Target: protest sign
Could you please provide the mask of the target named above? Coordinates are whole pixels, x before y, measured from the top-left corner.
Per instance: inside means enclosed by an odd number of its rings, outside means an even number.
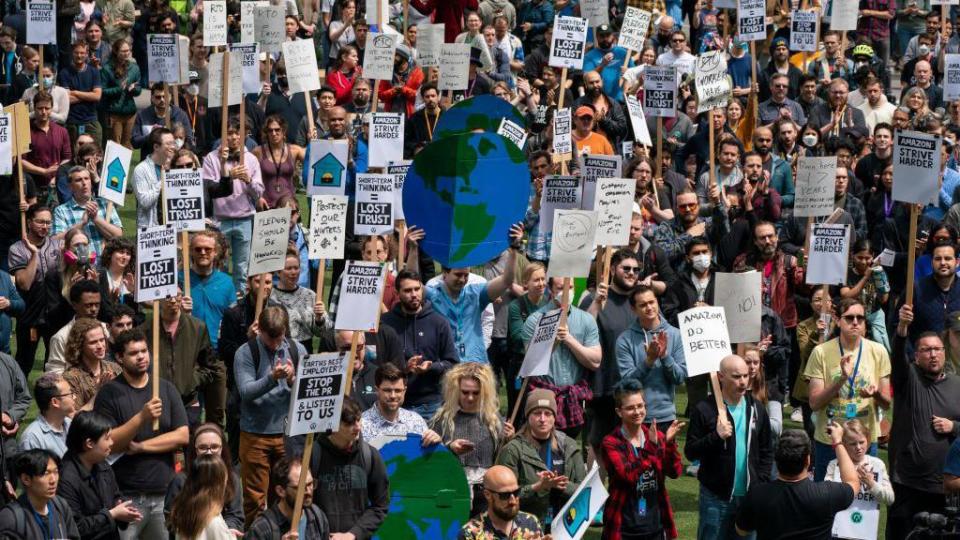
[[[363,77],[369,79],[390,81],[393,75],[394,63],[394,58],[397,47],[399,36],[394,34],[372,33],[367,33],[363,61]],[[316,77],[316,66],[314,70]]]
[[[213,53],[209,55],[208,72],[208,108],[222,107],[223,61],[224,53]],[[243,53],[239,51],[231,51],[229,62],[229,81],[228,106],[239,105],[243,95],[243,74],[242,61]]]
[[[960,0],[930,0],[930,6],[939,6],[960,5]]]
[[[580,179],[573,176],[549,176],[543,179],[539,217],[539,230],[541,234],[549,234],[553,229],[553,222],[554,210],[561,209],[565,210],[582,208],[581,202],[582,198]]]
[[[225,0],[203,0],[203,46],[210,47],[226,46],[228,29],[227,22],[227,9]]]
[[[767,38],[765,21],[766,13],[766,9],[765,0],[739,0],[739,4],[737,10],[739,39],[743,41],[761,41]]]
[[[561,277],[565,278],[588,277],[590,270],[592,257],[595,246],[595,240],[597,213],[593,211],[579,210],[564,210],[556,209],[554,217],[551,248],[548,270],[548,277]]]
[[[798,166],[795,194],[794,217],[815,217],[828,216],[834,211],[835,201],[835,188],[837,165],[836,156],[818,157],[810,157],[800,156]]]
[[[307,194],[312,195],[332,194],[337,195],[345,195],[345,190],[349,148],[349,142],[345,140],[328,140],[313,140],[309,142],[308,155],[309,161],[307,183]]]
[[[553,153],[558,156],[567,156],[572,154],[572,131],[571,108],[564,108],[555,110],[553,118],[553,128],[554,136],[552,146]]]
[[[596,244],[606,246],[628,246],[636,184],[636,180],[632,179],[606,177],[597,179],[596,192],[596,198],[594,208],[597,212],[597,223]]]
[[[262,51],[268,53],[278,53],[282,50],[281,45],[285,39],[285,31],[284,27],[285,15],[285,11],[284,6],[267,6],[255,8],[255,41],[259,43]]]
[[[53,0],[27,0],[26,5],[26,43],[32,45],[57,44],[56,29],[57,25],[56,23],[57,15],[56,2]]]
[[[608,13],[609,3],[607,0],[580,0],[579,4],[580,8],[580,15],[588,21],[590,27],[595,28],[604,24],[609,24],[609,11]]]
[[[176,85],[186,81],[180,81],[179,35],[174,34],[148,34],[147,38],[149,83],[159,82]]]
[[[518,374],[518,377],[544,376],[549,374],[550,361],[556,336],[562,313],[562,309],[559,308],[544,312],[535,328],[526,350],[524,358]]]
[[[357,174],[355,200],[356,206],[354,216],[354,233],[358,235],[370,235],[391,234],[393,230],[393,206],[394,202],[393,183],[393,176],[388,174]]]
[[[720,362],[725,357],[731,354],[731,348],[724,308],[716,306],[709,306],[690,309],[679,314],[679,326],[684,355],[686,360],[688,377],[719,371]]]
[[[438,24],[425,24],[417,26],[417,62],[423,68],[440,66],[441,47],[444,42],[444,38],[445,26],[443,22]]]
[[[310,433],[338,431],[345,390],[350,384],[346,379],[349,364],[352,360],[347,352],[331,352],[311,355],[299,360],[296,376],[291,392],[291,398],[287,424],[286,435],[291,437]]]
[[[739,343],[758,342],[761,338],[761,317],[762,313],[761,292],[761,273],[756,271],[736,273],[719,273],[713,274],[716,280],[714,288],[714,300],[713,305],[724,309],[725,316],[731,343]]]
[[[256,26],[255,22],[256,16],[256,12],[258,8],[266,7],[270,5],[269,1],[259,0],[245,0],[240,3],[240,43],[252,43],[256,42]]]
[[[403,212],[402,197],[402,192],[404,183],[411,161],[389,162],[386,171],[387,174],[393,177],[394,195],[394,220],[404,220],[405,216]]]
[[[954,101],[960,99],[960,54],[945,54],[944,59],[945,73],[943,81],[943,97],[944,101]]]
[[[714,0],[713,7],[716,9],[737,9],[737,0]]]
[[[650,12],[631,6],[627,6],[618,38],[618,45],[627,49],[637,51],[642,50],[647,36],[652,15]]]
[[[204,188],[200,169],[187,168],[168,170],[164,176],[164,197],[165,223],[174,225],[177,231],[201,231],[205,229]]]
[[[635,141],[645,146],[652,146],[652,142],[651,138],[642,107],[636,97],[632,95],[626,95],[625,99],[631,124],[633,129],[634,137]]]
[[[344,255],[346,220],[348,205],[348,197],[341,195],[314,195],[312,197],[309,227],[309,259],[342,259]]]
[[[284,58],[290,93],[315,91],[320,89],[315,48],[312,40],[297,40],[293,41],[286,41],[281,44],[282,54]]]
[[[389,21],[388,2],[385,0],[365,0],[364,9],[365,19],[370,26],[376,25],[378,31],[384,31],[380,26]]]
[[[942,141],[940,137],[918,132],[896,130],[894,137],[893,164],[893,198],[898,201],[909,203],[926,204],[936,200],[940,186],[939,180],[940,176],[941,150]]]
[[[441,92],[449,90],[465,90],[469,85],[470,43],[443,43],[441,46],[439,62],[439,77],[438,88]]]
[[[400,113],[374,112],[371,116],[369,131],[369,167],[385,167],[391,162],[403,160],[404,138],[404,114]]]
[[[597,209],[594,206],[597,182],[597,178],[604,178],[617,177],[621,175],[622,165],[622,158],[616,155],[610,156],[606,155],[588,154],[580,155],[581,175],[583,179],[582,196],[582,203],[581,208],[589,210]]]
[[[849,240],[848,225],[840,224],[814,224],[810,240],[810,250],[807,262],[806,283],[813,285],[836,285],[846,283],[848,263]]]
[[[503,136],[515,144],[519,149],[523,149],[526,141],[527,135],[526,129],[522,126],[512,121],[502,117],[497,133]]]
[[[247,275],[252,276],[260,274],[275,272],[283,269],[290,236],[289,235],[291,224],[291,208],[285,207],[265,211],[257,212],[254,216]]]
[[[559,16],[554,19],[552,38],[550,49],[549,65],[555,67],[581,70],[583,66],[584,54],[587,29],[587,20],[577,17]]]
[[[102,168],[100,172],[101,181],[98,190],[98,196],[119,206],[124,206],[124,201],[129,175],[129,170],[132,154],[131,150],[116,142],[108,140],[104,153]]]
[[[629,160],[633,158],[634,154],[633,150],[634,142],[629,140],[621,142],[621,155],[625,160]]]
[[[832,3],[832,9],[830,23],[830,29],[838,31],[851,31],[857,29],[857,21],[859,14],[859,2],[843,0],[834,0]]]
[[[731,82],[727,72],[727,66],[723,51],[711,51],[697,56],[694,72],[698,101],[697,114],[716,108],[726,107],[732,90]]]
[[[177,256],[176,229],[171,225],[164,225],[156,227],[140,228],[137,235],[136,274],[137,287],[135,294],[135,302],[147,302],[177,295]]]
[[[644,87],[643,110],[644,114],[654,117],[676,117],[677,78],[676,69],[672,66],[647,66],[644,70]]]
[[[247,43],[245,44],[230,44],[230,50],[240,54],[241,78],[242,93],[259,94],[262,89],[262,83],[260,80],[259,57],[259,45],[256,43]],[[233,59],[235,57],[231,57],[231,64]]]
[[[385,278],[385,267],[378,263],[354,261],[347,261],[342,276],[340,299],[338,305],[350,307],[336,310],[335,330],[341,330],[368,331],[375,330],[378,325],[381,301],[381,294]]]
[[[818,43],[818,17],[816,12],[794,10],[791,14],[790,50],[795,51],[816,52]]]
[[[31,148],[31,137],[30,133],[31,129],[31,124],[28,107],[23,101],[18,101],[2,108],[3,112],[11,114],[13,123],[15,130],[15,142],[14,153],[18,152],[21,155],[29,152]]]
[[[15,134],[13,128],[13,114],[7,113],[0,113],[0,174],[5,175],[9,175],[13,173],[13,141]]]
[[[180,84],[188,84],[190,79],[189,74],[189,52],[190,38],[181,35],[177,35],[178,53],[179,75]]]
[[[601,510],[609,495],[600,476],[598,463],[595,463],[576,490],[552,521],[551,536],[552,540],[580,540],[589,528],[595,515]],[[644,476],[645,481],[655,481]]]
[[[871,540],[879,538],[878,536],[880,513],[880,502],[864,481],[861,485],[861,491],[854,497],[853,501],[849,507],[835,514],[832,529],[832,538],[839,538],[861,540]],[[865,474],[871,474],[876,486],[883,486],[885,481],[885,471],[870,467]],[[824,480],[836,482],[843,482],[839,466],[833,469],[833,476]]]
[[[885,267],[893,267],[895,263],[896,252],[889,248],[885,248],[878,256],[878,263]]]

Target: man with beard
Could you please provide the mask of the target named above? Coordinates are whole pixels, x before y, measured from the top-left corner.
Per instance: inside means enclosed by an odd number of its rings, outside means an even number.
[[[899,309],[899,322],[893,341],[893,352],[891,362],[891,381],[896,390],[889,444],[890,473],[896,499],[888,511],[887,538],[894,539],[904,538],[911,529],[913,516],[920,511],[943,513],[945,504],[944,492],[955,494],[960,492],[958,457],[959,444],[951,444],[960,434],[960,403],[955,397],[960,394],[960,376],[945,373],[945,345],[937,333],[921,332],[914,343],[912,363],[907,351],[907,340],[914,324],[914,306],[920,306],[921,299],[915,299],[914,305],[906,304]]]
[[[707,237],[712,246],[718,244],[721,238],[729,232],[729,223],[725,212],[727,207],[716,203],[719,199],[718,189],[711,193],[716,196],[713,213],[711,217],[701,217],[697,194],[691,190],[685,190],[677,195],[677,215],[674,219],[659,224],[654,231],[654,243],[663,248],[673,269],[679,268],[682,262],[686,244],[692,237],[701,236]]]
[[[270,500],[272,505],[253,522],[245,535],[246,539],[261,540],[290,539],[291,518],[296,508],[297,493],[300,482],[304,482],[304,493],[302,505],[302,515],[306,521],[305,528],[299,530],[298,538],[306,540],[327,540],[329,536],[329,525],[325,514],[319,507],[313,504],[313,496],[315,485],[312,474],[308,471],[305,478],[301,478],[301,458],[286,457],[272,464],[270,475]]]
[[[543,533],[540,524],[536,517],[528,513],[520,511],[520,488],[515,474],[510,468],[502,465],[494,465],[485,472],[483,479],[483,493],[487,503],[487,511],[464,524],[458,536],[458,540],[482,540],[493,537],[513,538],[518,537],[527,538],[538,537]]]
[[[216,268],[219,247],[217,233],[210,231],[198,231],[191,235],[189,243],[191,268],[190,275],[192,307],[191,314],[205,323],[209,333],[211,345],[214,350],[218,350],[221,322],[225,311],[236,302],[236,290],[231,276]],[[229,357],[232,365],[234,347]],[[178,280],[183,281],[183,276],[179,275]]]
[[[737,194],[745,216],[749,219],[765,220],[775,223],[780,219],[782,202],[779,193],[772,187],[769,173],[763,169],[762,156],[756,152],[748,152],[744,158],[744,180],[730,190]],[[728,214],[732,222],[731,227],[735,225],[739,212]]]
[[[897,107],[889,102],[884,92],[884,86],[880,79],[872,75],[869,76],[861,87],[861,91],[865,94],[866,100],[858,108],[864,115],[868,129],[874,132],[878,124],[890,124],[893,118],[893,114]],[[864,181],[864,178],[858,172],[857,177]]]
[[[799,68],[790,63],[788,43],[785,37],[776,37],[772,42],[770,47],[771,59],[761,75],[759,100],[763,102],[771,97],[770,84],[774,75],[780,73],[788,76],[789,85],[787,96],[793,99],[800,94],[800,79],[803,74]]]
[[[806,117],[801,106],[796,102],[786,97],[789,87],[789,77],[781,73],[776,73],[770,77],[770,99],[760,102],[758,112],[760,124],[767,127],[771,126],[778,120],[782,118],[789,118],[801,125],[806,124]]]
[[[128,525],[127,533],[134,537],[157,539],[167,538],[167,534],[163,512],[165,495],[174,474],[174,460],[176,452],[190,441],[186,414],[179,393],[171,383],[163,379],[159,380],[159,397],[153,398],[150,370],[151,361],[146,336],[135,328],[120,335],[115,343],[122,369],[121,376],[106,384],[97,395],[94,410],[107,417],[116,428],[112,429],[113,452],[123,455],[113,466],[119,488],[142,511],[143,519]],[[154,431],[152,423],[159,420],[159,429]]]
[[[370,112],[371,106],[371,86],[367,79],[359,78],[355,80],[351,93],[352,98],[351,102],[346,104],[344,108],[349,115],[349,122],[354,132],[358,132],[362,127],[362,119],[364,115]]]
[[[657,31],[655,35],[650,36],[650,40],[655,49],[655,52],[658,57],[669,49],[671,45],[671,39],[673,35],[675,26],[675,20],[670,15],[664,15],[659,18],[657,25]]]
[[[593,108],[596,117],[596,121],[593,126],[596,131],[604,135],[615,148],[619,147],[620,141],[626,137],[628,133],[627,119],[623,108],[618,101],[611,99],[610,94],[605,93],[604,88],[605,84],[598,71],[585,71],[583,75],[585,94],[574,102],[574,109],[579,112],[581,107],[587,105]],[[575,127],[579,128],[581,124],[577,123]]]
[[[443,112],[439,104],[440,100],[439,90],[434,82],[426,82],[420,88],[419,92],[424,104],[422,108],[409,117],[405,124],[404,151],[405,158],[412,158],[419,149],[430,142],[433,138],[433,132]]]
[[[930,251],[932,258],[933,273],[915,282],[914,289],[914,303],[910,328],[910,338],[913,343],[925,332],[940,332],[944,330],[948,314],[960,310],[960,284],[956,277],[957,260],[956,248],[952,243],[935,244]]]
[[[423,284],[418,273],[403,269],[396,277],[395,284],[400,301],[387,313],[383,315],[382,324],[393,328],[401,338],[406,370],[409,376],[404,406],[418,413],[426,420],[430,419],[442,403],[441,385],[444,373],[459,361],[449,322],[441,315],[433,310],[431,302],[423,300]]]
[[[882,190],[881,177],[885,168],[891,164],[893,151],[893,130],[889,123],[883,122],[876,124],[873,128],[873,143],[871,152],[858,160],[855,170],[856,177],[862,182],[866,191],[872,192]],[[868,98],[877,86],[868,87]],[[880,224],[872,224],[872,227],[876,227]]]
[[[733,266],[735,272],[754,270],[762,272],[761,291],[763,305],[768,306],[780,316],[787,330],[797,327],[798,319],[794,295],[794,288],[804,285],[804,267],[799,264],[795,257],[786,254],[778,248],[778,236],[774,225],[767,221],[758,221],[753,228],[754,245],[751,250],[738,256],[734,261]]]
[[[611,99],[617,101],[623,101],[623,92],[619,83],[621,75],[621,69],[624,65],[624,60],[629,52],[622,47],[616,46],[616,38],[609,24],[602,24],[595,29],[597,46],[589,50],[584,57],[583,72],[594,71],[601,75],[603,93]],[[626,67],[633,67],[632,58]]]
[[[755,129],[753,137],[753,149],[762,161],[762,170],[769,181],[769,185],[779,194],[784,208],[793,208],[795,193],[795,188],[790,164],[779,157],[773,151],[773,130],[768,126],[762,126]]]
[[[849,84],[843,78],[836,78],[830,83],[829,88],[828,100],[823,104],[812,109],[808,117],[808,125],[819,126],[821,140],[826,140],[829,135],[839,136],[841,129],[855,127],[866,133],[866,123],[863,113],[858,109],[848,106],[847,100],[849,93]]]

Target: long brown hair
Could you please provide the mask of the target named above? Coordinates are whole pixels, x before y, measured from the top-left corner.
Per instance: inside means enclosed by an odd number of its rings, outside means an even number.
[[[756,375],[752,380],[750,386],[751,395],[758,401],[766,405],[768,401],[768,396],[765,378],[764,367],[764,354],[755,344],[746,344],[744,350],[744,356],[751,352],[756,352],[760,360],[760,364]]]
[[[206,526],[211,507],[218,505],[222,508],[226,498],[227,467],[219,456],[211,455],[201,455],[192,461],[183,489],[174,500],[170,515],[170,524],[172,529],[179,537],[196,538]]]
[[[132,41],[128,38],[119,38],[111,45],[111,63],[114,69],[114,74],[118,84],[123,85],[125,84],[128,71],[131,60],[129,59],[122,61],[119,58],[119,50],[124,45],[130,46],[132,51]]]

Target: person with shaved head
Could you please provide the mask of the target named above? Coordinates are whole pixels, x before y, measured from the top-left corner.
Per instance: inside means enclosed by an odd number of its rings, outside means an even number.
[[[487,502],[487,510],[463,526],[458,536],[458,540],[479,540],[489,538],[520,538],[534,540],[543,538],[542,528],[536,517],[531,514],[520,511],[520,487],[516,476],[510,468],[502,465],[494,465],[487,470],[483,478],[483,495]]]
[[[717,400],[712,395],[700,401],[691,411],[690,422],[684,453],[689,460],[701,460],[697,476],[700,483],[698,540],[739,538],[735,529],[735,518],[750,487],[758,483],[770,481],[773,461],[773,444],[768,414],[764,405],[753,398],[749,390],[749,370],[744,359],[736,355],[727,355],[720,363],[719,375],[724,412],[723,416],[719,415]]]

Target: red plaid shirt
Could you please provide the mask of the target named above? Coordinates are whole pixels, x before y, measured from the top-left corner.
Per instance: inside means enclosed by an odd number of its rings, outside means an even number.
[[[583,402],[593,399],[593,394],[587,381],[582,380],[575,384],[561,387],[552,384],[542,377],[530,378],[528,385],[532,389],[545,389],[554,392],[557,403],[557,408],[555,424],[556,428],[561,430],[585,425]]]
[[[676,538],[678,534],[665,482],[665,475],[675,479],[682,474],[681,458],[675,442],[665,443],[665,434],[660,431],[656,445],[650,440],[648,427],[644,425],[642,429],[645,437],[645,443],[638,456],[634,453],[619,427],[603,439],[601,450],[603,462],[608,474],[609,488],[609,496],[604,508],[604,518],[603,540],[620,540],[624,509],[637,505],[637,483],[643,471],[651,469],[655,470],[658,484],[661,488],[658,493],[661,523],[669,538]]]
[[[871,41],[875,42],[889,39],[890,35],[890,21],[875,17],[869,16],[867,17],[859,17],[857,30],[858,34],[868,37]],[[888,11],[891,15],[895,15],[896,5],[896,0],[860,0],[859,9],[879,11],[884,10]]]

